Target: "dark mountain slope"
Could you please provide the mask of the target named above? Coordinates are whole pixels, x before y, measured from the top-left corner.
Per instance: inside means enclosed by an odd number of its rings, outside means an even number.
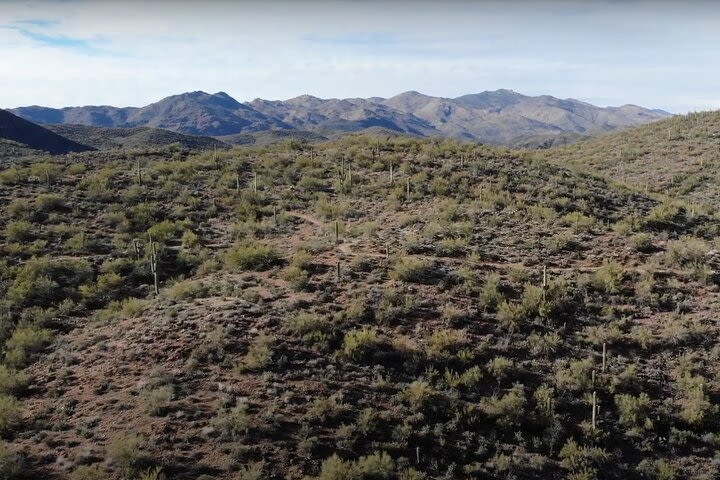
[[[13,141],[26,146],[32,149],[44,151],[53,154],[61,154],[91,150],[92,148],[75,142],[59,135],[47,129],[21,118],[5,110],[0,110],[0,138]]]

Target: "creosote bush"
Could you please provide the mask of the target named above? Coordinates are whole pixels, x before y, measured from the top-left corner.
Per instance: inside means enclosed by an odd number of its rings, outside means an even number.
[[[260,271],[269,269],[280,264],[282,259],[279,253],[271,246],[259,244],[241,244],[230,249],[225,256],[225,265],[232,270],[251,270]]]

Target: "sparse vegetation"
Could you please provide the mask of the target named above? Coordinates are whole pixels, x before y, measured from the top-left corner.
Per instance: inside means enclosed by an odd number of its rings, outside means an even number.
[[[0,209],[0,340],[2,344],[0,383],[0,475],[33,478],[47,474],[77,480],[163,477],[372,479],[509,478],[696,478],[713,471],[716,454],[718,329],[713,321],[720,220],[693,192],[692,203],[684,202],[678,185],[671,200],[652,187],[649,193],[550,164],[545,155],[435,139],[351,136],[323,144],[289,141],[283,146],[192,152],[182,147],[81,153],[62,157],[0,158],[0,194],[11,200]],[[553,162],[566,161],[572,149],[592,148],[592,144],[561,149]],[[707,184],[687,181],[682,188],[708,190]],[[153,263],[158,273],[158,294],[154,289]]]

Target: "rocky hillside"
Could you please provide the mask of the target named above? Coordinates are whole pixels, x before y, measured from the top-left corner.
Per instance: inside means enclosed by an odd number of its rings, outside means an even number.
[[[532,138],[532,144],[542,145],[563,134],[592,135],[646,123],[668,117],[669,113],[630,105],[602,108],[572,99],[562,100],[550,96],[530,97],[507,90],[499,90],[453,98],[430,97],[416,92],[407,92],[388,99],[378,98],[322,99],[306,95],[284,101],[256,100],[242,104],[223,92],[212,94],[193,92],[168,97],[156,103],[140,108],[89,107],[47,108],[37,106],[17,108],[13,112],[31,121],[42,124],[74,124],[98,126],[131,127],[144,126],[162,128],[186,134],[220,136],[254,133],[270,130],[296,130],[312,132],[327,137],[379,128],[420,137],[437,136],[494,144],[514,144]]]

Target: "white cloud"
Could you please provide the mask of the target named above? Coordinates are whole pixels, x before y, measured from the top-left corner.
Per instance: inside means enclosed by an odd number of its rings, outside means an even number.
[[[257,97],[286,98],[306,93],[323,97],[388,96],[411,89],[448,97],[495,88],[511,88],[524,93],[591,99],[607,104],[633,103],[682,111],[704,105],[717,108],[714,80],[720,73],[720,34],[715,27],[720,9],[709,3],[675,5],[669,2],[547,2],[544,7],[536,2],[413,2],[412,9],[407,2],[221,2],[78,1],[3,3],[0,25],[28,19],[53,21],[52,25],[23,24],[23,28],[46,35],[88,42],[96,52],[40,44],[16,30],[0,27],[0,106],[11,107],[32,104],[58,106],[90,104],[142,105],[171,94],[189,90],[226,91],[242,101]]]

